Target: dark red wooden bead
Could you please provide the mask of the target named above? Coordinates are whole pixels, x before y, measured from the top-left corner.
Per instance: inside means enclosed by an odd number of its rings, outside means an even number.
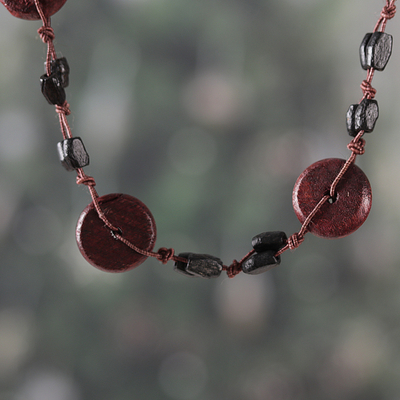
[[[77,224],[76,237],[79,249],[87,261],[99,269],[109,272],[123,272],[135,268],[146,260],[147,256],[138,253],[116,238],[110,230],[99,217],[92,201],[81,214]],[[139,200],[134,197],[123,194],[110,194],[98,198],[100,206],[109,222],[119,229],[121,236],[139,248],[146,251],[152,251],[156,240],[156,226],[152,215],[146,206]]]
[[[37,11],[34,0],[0,0],[1,2],[13,16],[23,19],[28,20],[36,20],[41,19]],[[49,17],[54,14],[65,4],[66,0],[40,0],[39,2],[45,16]]]
[[[370,211],[372,200],[371,188],[367,177],[358,166],[352,164],[337,185],[335,197],[326,202],[314,217],[308,229],[315,235],[325,238],[337,238],[347,236],[359,228],[365,221]],[[301,174],[296,182],[293,193],[293,203],[294,211],[302,224],[323,196],[328,195],[332,183],[346,161],[339,159],[326,159],[314,163]]]

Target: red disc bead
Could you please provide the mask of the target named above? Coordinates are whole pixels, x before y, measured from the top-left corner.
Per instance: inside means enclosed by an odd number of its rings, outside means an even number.
[[[353,163],[346,172],[336,187],[335,197],[326,201],[308,226],[308,230],[319,237],[328,238],[339,238],[351,234],[361,226],[367,218],[371,208],[372,198],[371,188],[368,179],[361,169]],[[324,159],[313,164],[300,175],[295,185],[292,198],[294,210],[300,222],[303,223],[322,198],[330,192],[330,187],[346,161],[341,159]]]
[[[23,19],[30,20],[36,20],[40,19],[34,0],[0,0],[1,2],[13,16]],[[54,14],[65,4],[66,0],[39,0],[39,3],[46,17],[49,17]]]
[[[93,201],[81,214],[77,224],[76,235],[78,246],[85,259],[95,267],[108,272],[124,272],[136,267],[145,261],[147,257],[136,252],[118,239],[99,217],[94,205]],[[120,235],[140,249],[146,251],[152,251],[156,240],[156,227],[154,219],[147,207],[139,200],[134,197],[123,194],[110,194],[97,198],[101,209],[109,222],[118,229]]]

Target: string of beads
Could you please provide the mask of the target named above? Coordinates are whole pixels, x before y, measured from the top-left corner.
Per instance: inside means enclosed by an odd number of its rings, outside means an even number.
[[[362,68],[367,70],[367,76],[361,85],[363,95],[359,103],[349,106],[346,121],[348,133],[353,138],[346,147],[352,152],[347,160],[333,159],[322,160],[310,166],[298,178],[293,193],[293,204],[295,212],[302,225],[300,230],[288,237],[281,231],[263,232],[252,239],[252,249],[239,261],[235,260],[227,267],[219,258],[206,254],[182,253],[176,256],[174,249],[162,247],[156,252],[152,252],[155,241],[155,222],[150,212],[144,204],[134,197],[120,194],[113,194],[100,197],[95,189],[96,183],[93,177],[86,175],[83,168],[89,164],[89,156],[81,139],[72,135],[67,119],[71,112],[64,89],[69,85],[69,66],[65,57],[57,58],[54,43],[55,35],[50,23],[50,16],[60,8],[66,0],[57,0],[51,10],[39,0],[33,0],[35,8],[30,10],[25,3],[26,13],[17,7],[19,0],[3,3],[13,15],[27,19],[34,19],[37,13],[43,24],[38,30],[39,36],[47,46],[45,74],[40,78],[42,92],[47,101],[55,106],[59,119],[63,140],[56,145],[62,165],[69,171],[77,171],[76,183],[88,187],[93,202],[81,214],[77,227],[77,242],[83,256],[96,267],[111,272],[122,272],[133,268],[140,264],[148,257],[154,257],[164,264],[171,260],[175,262],[175,270],[188,276],[211,278],[218,277],[223,270],[231,278],[242,272],[255,275],[280,265],[280,257],[285,251],[297,249],[304,240],[306,233],[310,232],[322,237],[343,237],[355,231],[367,218],[371,204],[371,189],[365,174],[354,164],[356,157],[365,153],[364,133],[372,132],[379,114],[378,104],[374,99],[377,91],[371,85],[375,71],[383,71],[391,55],[392,47],[392,36],[385,33],[387,21],[393,18],[396,12],[395,0],[387,0],[372,33],[366,33],[360,47],[360,59]],[[32,4],[32,0],[25,1]]]

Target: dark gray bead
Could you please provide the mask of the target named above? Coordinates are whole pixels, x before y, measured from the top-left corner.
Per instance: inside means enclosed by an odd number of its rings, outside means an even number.
[[[364,99],[358,106],[355,112],[354,118],[355,120],[355,130],[360,131],[362,130],[368,133],[372,132],[375,126],[376,121],[379,116],[379,109],[377,101],[372,99]]]
[[[357,108],[359,104],[351,104],[349,108],[346,115],[346,122],[347,130],[350,136],[356,136],[358,133],[355,128],[355,113]]]
[[[279,265],[280,263],[280,256],[275,256],[276,252],[273,250],[269,250],[260,253],[256,253],[252,255],[248,258],[242,263],[242,271],[247,274],[256,275],[267,271]]]
[[[57,148],[60,160],[63,166],[69,171],[70,171],[87,166],[89,163],[89,156],[86,150],[82,141],[78,136],[73,138],[65,139],[57,144]]]
[[[195,275],[193,273],[186,271],[186,268],[188,264],[188,262],[186,262],[176,261],[174,265],[174,270],[177,272],[190,277],[195,277]],[[180,252],[179,257],[185,258],[187,259],[189,254],[192,254],[190,253],[181,253]]]
[[[183,273],[186,275],[199,277],[206,278],[214,278],[219,277],[223,269],[223,265],[222,261],[218,258],[213,256],[204,254],[186,253],[182,253],[178,256],[187,259],[187,263],[179,262],[175,262],[175,271]]]
[[[50,104],[57,105],[61,105],[65,102],[66,98],[65,91],[56,75],[52,74],[49,76],[45,74],[40,77],[41,89],[42,93],[48,102]]]
[[[372,35],[372,33],[366,33],[364,37],[360,46],[359,52],[360,54],[360,62],[363,69],[366,70],[370,67],[368,64],[367,59],[367,55],[366,57],[367,51],[367,47],[369,42]]]
[[[52,61],[51,64],[51,74],[55,74],[55,75],[58,80],[60,85],[64,88],[68,86],[69,84],[69,74],[70,70],[69,65],[66,58],[62,57],[63,58],[58,58]]]
[[[364,38],[361,44],[360,49],[360,59],[361,65],[363,69],[373,68],[379,71],[383,71],[387,64],[390,58],[392,52],[392,48],[393,40],[392,36],[384,32],[376,32],[372,33],[367,33]]]
[[[377,101],[372,99],[363,99],[360,104],[355,104],[350,106],[347,113],[346,118],[346,122],[347,128],[349,135],[355,137],[362,130],[367,133],[369,133],[373,131],[376,122],[379,116],[379,109]]]
[[[279,231],[273,231],[269,232],[265,232],[253,237],[252,241],[252,245],[254,249],[258,252],[262,252],[268,250],[273,250],[276,252],[286,245],[287,241],[287,237],[285,232]]]

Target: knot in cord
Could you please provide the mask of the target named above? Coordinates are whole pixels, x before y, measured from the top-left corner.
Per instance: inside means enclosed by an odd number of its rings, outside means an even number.
[[[173,259],[175,251],[171,248],[168,249],[168,248],[163,247],[158,250],[156,254],[157,254],[156,258],[164,264]]]
[[[289,237],[287,241],[287,244],[290,250],[293,250],[300,246],[300,245],[304,240],[304,236],[299,234],[300,233],[295,233]]]
[[[71,114],[71,113],[68,102],[66,101],[61,105],[56,105],[55,108],[57,113],[66,115],[67,116]]]
[[[392,4],[388,4],[384,6],[381,12],[381,16],[386,19],[388,20],[393,18],[395,16],[396,12],[396,6],[393,2]]]
[[[50,26],[44,25],[38,29],[38,33],[41,39],[44,43],[48,43],[53,41],[55,37],[54,31],[52,27]]]
[[[359,138],[358,141],[351,141],[347,146],[348,149],[354,153],[358,155],[361,155],[365,153],[365,141],[363,138]]]
[[[83,176],[78,175],[76,179],[76,182],[78,185],[81,184],[88,186],[92,186],[92,187],[96,185],[96,183],[93,177],[85,175]]]
[[[237,260],[233,260],[232,264],[228,267],[225,268],[228,276],[230,278],[232,278],[239,274],[242,270],[241,265]]]
[[[373,88],[371,84],[367,80],[363,80],[362,84],[360,86],[363,92],[365,98],[372,99],[375,97],[376,93],[377,92],[375,88]]]

